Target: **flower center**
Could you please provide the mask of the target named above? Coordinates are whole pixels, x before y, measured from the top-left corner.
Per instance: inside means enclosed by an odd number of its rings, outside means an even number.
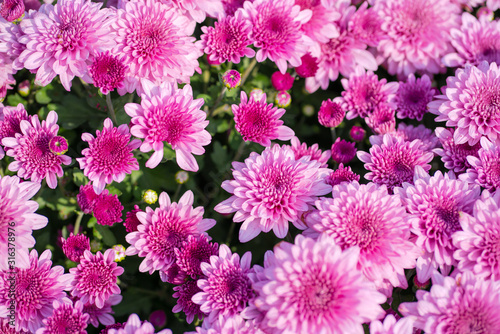
[[[306,273],[304,273],[300,279],[300,284],[293,288],[297,291],[292,299],[298,307],[300,313],[307,318],[317,318],[319,313],[320,314],[328,313],[331,309],[333,304],[337,298],[337,294],[334,285],[333,280],[322,272],[322,268],[315,265]]]

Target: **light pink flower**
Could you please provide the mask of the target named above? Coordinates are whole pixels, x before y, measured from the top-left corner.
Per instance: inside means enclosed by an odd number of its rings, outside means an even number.
[[[361,5],[357,9],[348,22],[348,29],[355,39],[357,39],[366,44],[372,47],[376,47],[380,41],[387,37],[381,27],[383,23],[383,18],[379,16],[374,7],[368,7],[368,1],[363,1]]]
[[[324,100],[322,103],[318,112],[318,120],[321,125],[325,127],[334,128],[340,125],[344,119],[346,112],[342,107],[343,98],[338,97],[337,98]]]
[[[115,319],[112,315],[113,313],[112,306],[119,304],[123,298],[121,295],[114,294],[109,297],[105,302],[103,307],[99,308],[94,304],[86,303],[83,308],[83,312],[89,314],[90,318],[87,322],[97,328],[101,324],[105,326],[111,325],[115,323]]]
[[[124,87],[124,78],[127,67],[123,64],[123,60],[113,55],[108,51],[96,55],[89,67],[89,72],[94,86],[99,88],[102,94],[106,95],[116,88],[121,89]]]
[[[47,334],[62,333],[83,334],[87,334],[86,330],[90,315],[83,311],[83,305],[81,301],[76,301],[73,306],[73,303],[67,304],[55,300],[53,303],[53,312],[51,316],[43,320],[43,326],[36,331],[35,334]]]
[[[205,20],[207,15],[213,18],[217,17],[222,14],[224,9],[223,7],[222,0],[161,0],[164,2],[169,3],[182,12],[184,12],[196,22],[201,23]]]
[[[154,168],[162,161],[164,142],[170,145],[176,152],[176,159],[180,168],[189,171],[197,171],[199,167],[193,155],[201,155],[206,151],[203,147],[211,143],[211,136],[205,129],[209,122],[205,119],[207,114],[199,108],[204,104],[204,99],[193,99],[193,93],[190,85],[185,85],[182,89],[178,89],[176,84],[166,82],[157,87],[149,82],[145,84],[147,88],[142,96],[141,104],[129,103],[125,105],[125,112],[132,117],[131,134],[138,138],[145,138],[139,149],[143,152],[155,151],[146,163],[146,167]]]
[[[339,32],[335,22],[340,19],[341,16],[334,5],[334,1],[326,0],[295,0],[295,4],[299,5],[301,10],[310,10],[312,14],[311,18],[301,26],[301,30],[310,38],[314,41],[324,43],[328,42],[329,39],[338,37]]]
[[[389,134],[395,138],[399,138],[405,141],[411,142],[416,139],[421,140],[421,149],[426,152],[431,151],[440,145],[439,140],[434,134],[432,130],[427,128],[422,124],[417,126],[409,125],[400,122],[397,129]],[[377,141],[382,142],[383,140],[383,135],[376,135],[378,136],[373,136],[372,141],[375,137]]]
[[[499,140],[493,142],[484,137],[483,136],[480,140],[481,147],[478,152],[478,156],[467,156],[467,160],[471,167],[467,169],[466,173],[460,175],[460,179],[470,183],[475,183],[493,192],[494,191],[500,188],[500,153]]]
[[[379,320],[372,321],[370,324],[370,334],[413,334],[413,324],[415,321],[415,317],[411,316],[405,317],[397,321],[393,314],[388,314],[385,318],[383,322]]]
[[[329,174],[325,179],[325,182],[333,187],[333,186],[346,182],[359,181],[361,175],[355,174],[349,166],[345,167],[342,163],[340,163],[337,169]]]
[[[141,321],[137,314],[131,314],[128,318],[127,322],[123,326],[122,328],[116,329],[113,328],[108,330],[108,334],[155,334],[155,328],[150,322],[146,321]],[[169,329],[163,329],[156,334],[172,334],[172,331]]]
[[[328,167],[328,161],[332,155],[330,150],[321,151],[317,143],[313,144],[309,148],[306,143],[301,143],[298,137],[293,136],[291,140],[291,147],[294,153],[296,161],[305,156],[310,156],[310,160],[315,160],[321,163],[320,167]]]
[[[446,168],[458,174],[463,172],[468,168],[472,168],[467,159],[468,156],[478,157],[478,152],[481,147],[480,143],[478,142],[472,146],[467,143],[461,144],[456,144],[454,140],[454,128],[445,128],[439,127],[435,129],[435,133],[439,140],[443,148],[437,148],[433,149],[434,153],[440,156]]]

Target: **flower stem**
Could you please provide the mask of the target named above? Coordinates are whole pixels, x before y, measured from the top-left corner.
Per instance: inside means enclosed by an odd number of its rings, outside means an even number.
[[[231,223],[227,236],[225,243],[226,245],[230,246],[230,242],[231,242],[235,227],[236,223],[232,222]]]
[[[108,93],[106,96],[106,101],[108,109],[108,112],[110,117],[115,125],[119,125],[118,124],[115,113],[113,105],[110,94]]]
[[[220,93],[211,109],[209,110],[207,114],[207,118],[210,117],[216,108],[220,103],[222,101],[223,97],[227,90],[227,88],[228,87],[224,86]]]
[[[251,63],[250,63],[248,67],[243,74],[241,80],[240,86],[244,86],[243,85],[246,81],[248,77],[254,68],[257,63],[256,57],[255,59],[254,57]]]
[[[79,211],[75,223],[73,231],[73,234],[76,235],[78,234],[82,218],[83,218],[84,213],[81,211]]]
[[[334,127],[330,128],[332,139],[332,141],[334,144],[337,137],[336,136],[336,131]]]
[[[246,141],[242,141],[238,148],[238,149],[233,159],[233,161],[238,161],[241,157],[246,147],[247,143]]]

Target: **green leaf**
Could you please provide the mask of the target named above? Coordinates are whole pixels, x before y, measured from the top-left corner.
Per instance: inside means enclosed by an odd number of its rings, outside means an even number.
[[[8,94],[6,101],[6,105],[13,106],[15,107],[16,106],[20,103],[24,105],[25,109],[27,106],[27,101],[23,98],[17,93],[9,95]]]
[[[102,237],[102,242],[108,246],[114,246],[117,242],[115,237],[113,233],[108,226],[104,226],[99,224],[95,224],[94,228]]]
[[[80,99],[74,95],[67,95],[62,98],[61,108],[58,108],[59,122],[58,122],[63,128],[68,129],[73,129],[79,126],[87,121],[97,121],[101,124],[104,119],[105,113],[101,114],[95,111],[89,107],[85,100]]]
[[[224,147],[217,141],[216,140],[213,147],[214,149],[210,156],[212,160],[216,166],[218,170],[225,170],[227,162],[229,159],[227,152],[225,147]]]
[[[43,87],[35,92],[35,99],[37,103],[42,104],[47,104],[51,102],[52,100],[50,96],[48,94],[49,90],[53,88],[51,85],[50,85]]]
[[[77,168],[74,168],[73,171],[73,182],[74,182],[76,186],[81,187],[79,186],[83,185],[87,184],[87,178],[86,178],[81,170]]]

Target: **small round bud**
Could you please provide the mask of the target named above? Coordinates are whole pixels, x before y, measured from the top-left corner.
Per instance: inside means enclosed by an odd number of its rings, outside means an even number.
[[[56,136],[52,138],[51,138],[49,142],[49,150],[53,153],[57,155],[61,155],[67,152],[68,150],[68,145],[67,141],[64,137],[60,136]]]
[[[143,201],[150,205],[156,203],[158,199],[158,195],[157,192],[151,189],[149,189],[144,192],[142,197]]]
[[[29,95],[30,91],[30,81],[28,80],[23,80],[18,86],[18,92],[21,96],[26,97]]]
[[[241,76],[239,72],[235,70],[227,70],[222,76],[222,81],[225,86],[229,89],[232,89],[238,87],[241,83]]]
[[[125,252],[126,250],[124,246],[120,244],[116,245],[115,245],[111,248],[113,249],[115,253],[115,257],[114,261],[117,262],[121,262],[126,256]]]
[[[185,171],[181,170],[182,171],[178,171],[175,175],[175,179],[178,184],[183,184],[187,182],[189,178],[189,174]]]
[[[315,114],[315,110],[313,106],[311,105],[304,105],[302,109],[303,114],[308,117],[310,117],[314,115]]]
[[[349,134],[352,140],[359,142],[363,140],[365,136],[366,132],[362,127],[357,126],[353,126],[350,131]]]
[[[329,99],[323,101],[320,108],[318,112],[318,120],[320,124],[326,127],[330,128],[334,128],[341,124],[345,116],[345,112],[339,103],[333,100]]]
[[[253,98],[255,100],[260,100],[261,96],[262,98],[263,94],[265,94],[263,90],[259,88],[254,88],[250,93],[250,98]]]
[[[289,106],[291,103],[291,96],[288,92],[284,91],[279,91],[276,95],[275,102],[277,106],[281,108],[285,108]]]
[[[103,249],[101,248],[103,247],[102,243],[94,239],[90,242],[91,252],[94,253]]]

